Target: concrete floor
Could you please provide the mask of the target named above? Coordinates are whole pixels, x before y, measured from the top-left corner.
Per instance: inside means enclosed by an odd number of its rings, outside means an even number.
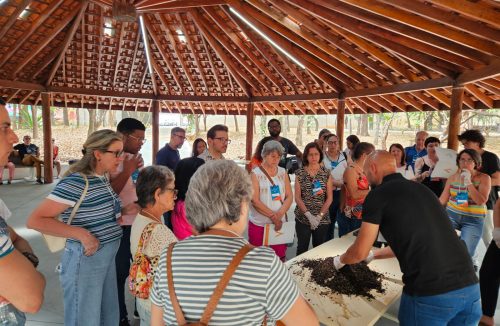
[[[12,217],[8,220],[8,224],[14,228],[20,235],[27,239],[40,259],[39,271],[45,275],[47,282],[44,303],[40,312],[34,315],[28,315],[27,326],[58,325],[63,325],[63,314],[62,293],[59,282],[57,273],[55,269],[59,262],[60,254],[58,253],[54,254],[49,252],[41,236],[38,232],[26,229],[25,224],[27,218],[33,209],[48,195],[55,185],[55,183],[50,185],[39,185],[22,181],[14,181],[13,185],[4,185],[0,186],[0,197],[6,204],[12,212]],[[374,325],[381,326],[389,326],[398,324],[395,318],[397,316],[399,301],[397,301],[388,309],[387,318],[383,317]],[[133,298],[127,294],[127,302],[129,314],[129,318],[132,319],[133,305]],[[481,241],[477,251],[481,261],[485,251],[485,247]],[[296,244],[287,250],[287,258],[291,258],[295,256]],[[498,320],[500,320],[500,309],[497,307],[496,315]],[[139,326],[139,322],[132,320],[131,325]],[[293,216],[293,205],[288,216]],[[500,325],[498,321],[496,325]]]

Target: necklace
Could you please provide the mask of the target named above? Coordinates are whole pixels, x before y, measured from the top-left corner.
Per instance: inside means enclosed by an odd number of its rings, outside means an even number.
[[[271,170],[266,167],[266,164],[263,164],[261,165],[264,170],[271,176],[271,175],[274,176],[276,175],[278,170],[276,166],[273,170],[274,171],[269,171]]]
[[[144,209],[142,209],[141,212],[141,214],[159,223],[161,223],[161,217],[155,217],[155,216]]]
[[[240,237],[242,236],[237,233],[231,230],[223,228],[209,228],[209,230],[205,232],[208,232],[212,230],[214,231],[218,231],[222,233],[230,233],[236,237]]]

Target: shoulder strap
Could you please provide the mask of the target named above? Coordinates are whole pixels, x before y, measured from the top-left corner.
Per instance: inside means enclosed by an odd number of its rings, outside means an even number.
[[[208,325],[211,318],[222,296],[224,291],[240,263],[249,251],[250,251],[254,248],[251,244],[246,244],[241,248],[233,258],[223,274],[212,295],[209,300],[200,320],[201,324]],[[170,298],[176,318],[178,325],[186,325],[185,318],[176,295],[173,281],[172,264],[172,255],[175,242],[169,245],[167,253],[167,273],[169,294]]]
[[[275,186],[275,184],[271,177],[270,176],[264,168],[260,165],[259,168],[264,174],[268,179],[272,185],[273,186]]]
[[[82,176],[85,181],[85,185],[84,189],[80,198],[73,208],[69,218],[67,224],[70,225],[79,208],[85,197],[87,193],[89,187],[89,183],[87,178],[86,175],[82,174]]]
[[[155,222],[151,222],[146,225],[147,226],[143,229],[139,243],[137,248],[137,252],[140,252],[142,255],[143,248],[145,243],[150,239],[156,223]]]

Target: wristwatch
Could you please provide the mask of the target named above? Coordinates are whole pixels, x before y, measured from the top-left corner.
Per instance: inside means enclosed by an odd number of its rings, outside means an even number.
[[[37,256],[32,253],[28,252],[23,252],[22,254],[33,264],[35,268],[38,266],[39,262],[39,260]]]

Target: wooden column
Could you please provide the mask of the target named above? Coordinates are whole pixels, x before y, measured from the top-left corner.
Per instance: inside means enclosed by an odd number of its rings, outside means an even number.
[[[52,136],[51,124],[50,111],[50,106],[49,93],[41,93],[42,111],[43,132],[44,144],[44,183],[53,183],[53,159]]]
[[[247,106],[246,119],[246,152],[245,159],[250,162],[252,155],[253,134],[254,132],[254,105],[252,102],[248,102]],[[246,165],[248,171],[250,172],[250,164]]]
[[[157,100],[153,100],[152,107],[152,160],[152,164],[156,164],[156,157],[157,153],[159,150],[159,101]]]
[[[340,99],[338,100],[337,121],[337,125],[336,134],[338,137],[339,144],[339,148],[342,152],[343,149],[344,133],[345,105],[345,99]]]
[[[458,87],[453,87],[451,97],[450,116],[448,130],[448,149],[458,150],[458,140],[457,135],[459,134],[462,114],[462,108],[464,92],[464,86]]]

